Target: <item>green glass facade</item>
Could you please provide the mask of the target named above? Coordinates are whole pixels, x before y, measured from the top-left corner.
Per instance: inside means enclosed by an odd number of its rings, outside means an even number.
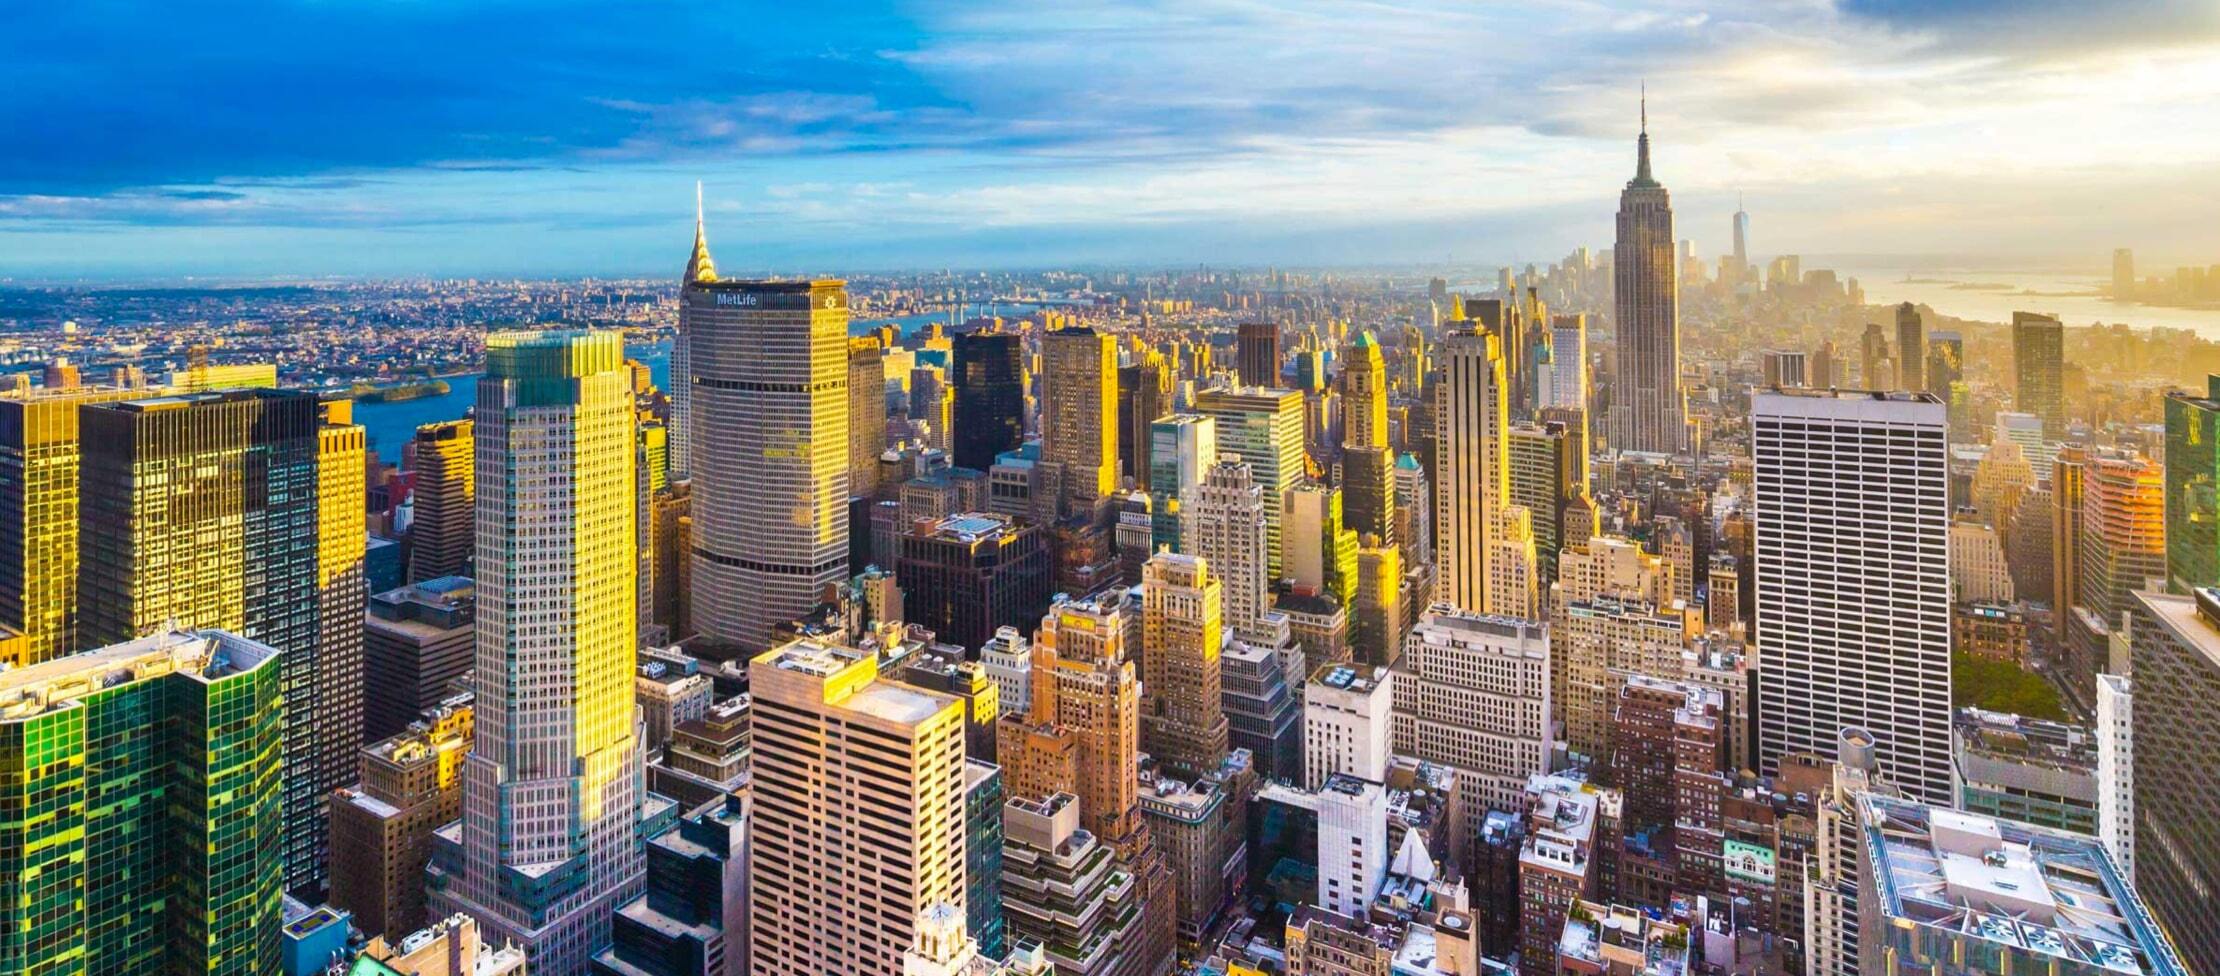
[[[267,646],[220,632],[163,634],[0,675],[0,907],[0,972],[42,976],[233,974],[256,976],[278,970],[282,836],[280,777],[283,714],[278,653]]]
[[[2178,392],[2165,397],[2165,537],[2168,586],[2171,592],[2184,595],[2202,587],[2220,586],[2220,375],[2208,376],[2208,392],[2202,397]]]

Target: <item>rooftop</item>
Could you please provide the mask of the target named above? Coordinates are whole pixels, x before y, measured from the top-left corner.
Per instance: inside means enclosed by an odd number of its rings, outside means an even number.
[[[1870,793],[1863,795],[1866,855],[1873,864],[1886,866],[1875,877],[1880,912],[1898,926],[1924,926],[2039,957],[2052,956],[2121,973],[2183,976],[2187,973],[2136,894],[2121,880],[2108,854],[2095,838],[2018,824]]]
[[[277,656],[277,652],[268,646],[219,630],[171,631],[18,668],[0,670],[0,721],[19,721],[72,706],[91,695],[118,686],[176,673],[208,682],[244,673]]]

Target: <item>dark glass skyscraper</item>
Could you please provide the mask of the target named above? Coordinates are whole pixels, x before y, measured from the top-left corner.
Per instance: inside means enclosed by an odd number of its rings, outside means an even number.
[[[1645,107],[1635,176],[1622,191],[1614,252],[1614,298],[1617,366],[1611,401],[1611,446],[1620,449],[1673,454],[1688,447],[1686,404],[1679,382],[1678,279],[1672,212],[1668,192],[1652,175]]]
[[[2042,419],[2045,440],[2058,440],[2064,437],[2065,421],[2063,381],[2063,325],[2055,316],[2028,312],[2015,312],[2013,325],[2014,365],[2016,380],[2014,404],[2019,411],[2036,415]]]
[[[1018,448],[1023,439],[1025,394],[1022,337],[1016,333],[975,332],[956,335],[953,340],[955,399],[952,439],[954,465],[984,472],[993,466],[997,454]]]
[[[311,393],[242,389],[89,405],[79,411],[84,443],[80,492],[79,647],[118,644],[162,629],[214,627],[250,635],[280,652],[285,706],[283,854],[287,889],[316,896],[324,881],[327,796],[351,773],[324,760],[351,753],[361,742],[359,681],[344,690],[325,675],[360,674],[361,602],[352,607],[357,640],[334,648],[321,639],[319,568],[319,402]],[[350,662],[326,654],[341,651],[355,655]]]
[[[1280,387],[1280,337],[1278,324],[1269,322],[1256,322],[1239,324],[1237,338],[1237,369],[1241,384],[1247,386],[1275,388]]]
[[[2165,399],[2165,539],[2168,588],[2175,593],[2187,593],[2196,588],[2220,586],[2220,375],[2208,376],[2208,391],[2204,397],[2184,392],[2169,393]]]

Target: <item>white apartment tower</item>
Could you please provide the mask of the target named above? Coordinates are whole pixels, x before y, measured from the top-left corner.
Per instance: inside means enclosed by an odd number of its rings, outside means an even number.
[[[2134,879],[2135,822],[2133,799],[2132,690],[2129,678],[2110,674],[2097,675],[2096,717],[2098,814],[2099,838],[2130,884]]]
[[[1910,797],[1939,806],[1952,803],[1949,518],[1946,409],[1933,395],[1800,389],[1757,393],[1753,402],[1756,579],[1762,770],[1770,773],[1789,752],[1829,753],[1845,727],[1868,729],[1879,742],[1879,767]]]
[[[634,690],[637,632],[634,406],[619,333],[499,332],[486,337],[488,371],[479,383],[475,415],[476,633],[474,746],[463,768],[460,871],[434,892],[434,916],[463,912],[478,920],[492,942],[515,942],[528,948],[533,973],[583,974],[593,953],[610,942],[612,915],[643,883],[644,857],[640,834],[642,758]]]

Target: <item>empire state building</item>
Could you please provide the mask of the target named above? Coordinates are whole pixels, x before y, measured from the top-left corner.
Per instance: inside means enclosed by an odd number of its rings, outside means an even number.
[[[1614,252],[1614,290],[1617,357],[1608,428],[1612,448],[1669,454],[1688,449],[1686,404],[1679,377],[1678,276],[1672,213],[1667,190],[1652,177],[1645,98],[1639,139],[1637,173],[1623,190],[1617,217],[1617,234]]]

